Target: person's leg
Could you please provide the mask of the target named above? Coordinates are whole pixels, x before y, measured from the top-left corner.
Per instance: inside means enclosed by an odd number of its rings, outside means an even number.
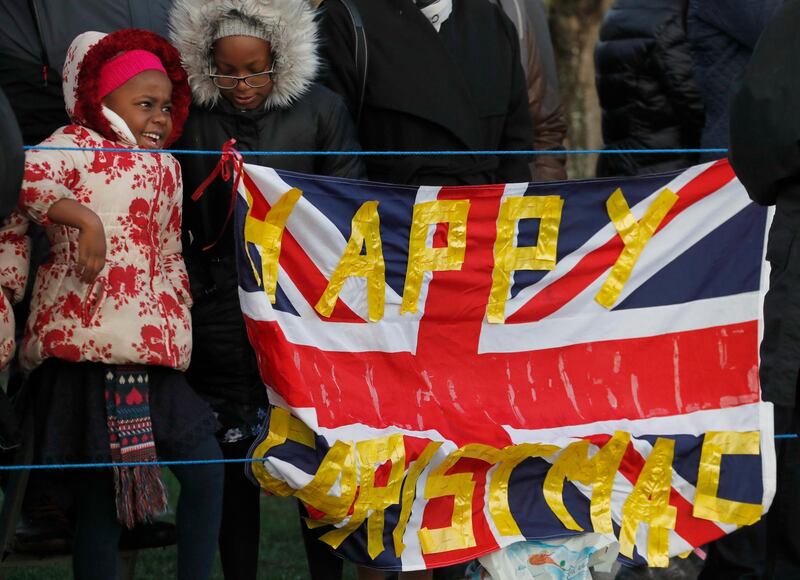
[[[763,519],[753,525],[744,527],[710,544],[707,552],[707,556],[698,580],[716,580],[722,578],[729,578],[733,580],[760,580],[763,576],[766,562],[767,542],[767,522]]]
[[[328,546],[318,540],[319,532],[309,528],[302,519],[307,515],[301,501],[297,502],[301,519],[300,526],[303,541],[311,580],[340,580],[343,576],[343,560],[332,553]]]
[[[380,570],[359,566],[357,570],[357,576],[358,580],[384,580],[386,576],[386,573]],[[406,572],[401,572],[398,576],[399,580],[431,580],[433,577],[433,570],[420,570],[422,571]]]
[[[196,464],[170,467],[181,485],[176,517],[178,540],[178,580],[204,580],[209,577],[218,538],[221,518],[224,474],[223,464]],[[215,438],[210,435],[184,459],[213,460],[222,460],[222,454]]]
[[[225,464],[225,478],[223,500],[222,522],[219,537],[220,554],[224,577],[229,580],[255,580],[257,576],[260,526],[260,488],[254,485],[245,475],[245,465],[241,463]],[[233,443],[221,443],[222,452],[226,459],[245,458],[253,439],[247,439]]]
[[[370,568],[359,566],[357,569],[357,580],[384,580],[385,576],[384,572]]]
[[[401,580],[430,580],[433,576],[433,571],[429,570],[423,570],[419,571],[409,572],[404,572],[400,573],[399,578]]]
[[[115,495],[113,477],[110,472],[82,474],[74,486],[77,516],[77,522],[73,540],[73,573],[75,580],[117,580],[118,544],[122,528],[117,519]]]
[[[796,439],[776,441],[777,463],[777,485],[776,494],[771,508],[766,517],[766,529],[767,545],[766,549],[767,569],[764,578],[777,580],[787,578],[800,578],[800,535],[796,531],[800,517],[800,499],[797,494],[800,489],[800,442]],[[775,432],[781,434],[798,432],[798,410],[774,405],[775,421]]]

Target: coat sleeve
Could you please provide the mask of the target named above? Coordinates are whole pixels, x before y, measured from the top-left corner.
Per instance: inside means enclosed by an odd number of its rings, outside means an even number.
[[[800,97],[800,78],[797,74],[797,56],[800,52],[800,3],[793,2],[785,6],[766,30],[753,55],[742,81],[732,100],[730,124],[730,162],[753,200],[762,205],[780,204],[784,196],[791,196],[794,200],[784,199],[796,206],[800,203],[800,118],[797,114],[797,104]]]
[[[501,139],[498,145],[498,150],[532,150],[532,128],[525,77],[521,61],[519,45],[516,38],[516,32],[512,23],[498,8],[497,13],[502,21],[501,25],[504,31],[511,50],[512,73],[510,81],[511,91]],[[530,181],[529,157],[517,155],[502,155],[498,168],[498,178],[504,182],[521,182]]]
[[[684,126],[701,128],[704,123],[704,106],[701,96],[694,79],[692,54],[681,15],[677,14],[665,22],[657,32],[655,37],[656,45],[653,55],[654,60],[658,68],[664,88],[677,115],[682,119]]]
[[[360,151],[360,147],[352,120],[347,109],[339,96],[325,91],[329,96],[329,105],[321,116],[318,137],[317,149],[321,151]],[[362,157],[358,156],[326,156],[318,157],[319,169],[317,173],[322,175],[360,179],[366,179],[366,172]]]
[[[562,150],[568,127],[560,100],[555,63],[545,12],[540,0],[529,0],[526,4],[526,12],[528,20],[524,37],[527,44],[528,61],[527,66],[528,100],[533,126],[533,148],[537,150],[552,151]],[[535,155],[533,177],[537,181],[566,180],[566,155]]]
[[[0,369],[5,368],[12,359],[16,347],[15,338],[15,320],[11,302],[17,303],[23,298],[27,282],[30,264],[30,241],[27,235],[29,221],[20,211],[16,210],[5,220],[0,228],[0,287],[4,290],[0,292]],[[7,290],[11,295],[11,301],[6,295]]]
[[[183,186],[180,166],[177,161],[173,161],[175,185],[174,195],[170,196],[168,208],[162,214],[162,221],[159,225],[161,230],[162,252],[164,259],[166,272],[179,298],[190,307],[193,303],[187,271],[182,252],[182,220]]]
[[[25,169],[19,201],[19,207],[26,216],[36,223],[46,226],[52,223],[46,215],[52,205],[62,199],[80,200],[76,192],[81,187],[81,174],[75,156],[76,152],[67,150],[40,150],[34,149],[27,152],[25,158]],[[57,133],[41,143],[42,146],[53,147],[76,147],[75,143],[62,133]]]
[[[755,47],[761,33],[784,2],[784,0],[695,0],[693,8],[697,17],[751,49]]]
[[[345,7],[337,0],[325,0],[321,7],[321,26],[322,40],[321,45],[323,58],[326,64],[322,78],[323,84],[342,97],[353,119],[358,107],[359,92],[358,87],[358,74],[355,64],[355,49],[354,32],[351,20]]]

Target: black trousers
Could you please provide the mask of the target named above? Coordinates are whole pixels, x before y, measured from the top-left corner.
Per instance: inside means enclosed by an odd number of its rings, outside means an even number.
[[[297,503],[301,519],[300,526],[311,580],[341,580],[343,576],[343,560],[335,555],[328,546],[318,539],[320,532],[316,530],[309,529],[302,518],[307,516],[305,509],[299,499]]]
[[[777,488],[775,498],[768,514],[754,525],[743,528],[715,542],[710,546],[707,559],[699,580],[711,580],[800,579],[800,497],[800,439],[778,439],[776,443],[777,465]],[[798,409],[775,406],[775,434],[797,433],[800,426]]]

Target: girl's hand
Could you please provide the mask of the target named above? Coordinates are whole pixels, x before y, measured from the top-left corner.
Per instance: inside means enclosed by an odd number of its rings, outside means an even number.
[[[93,220],[89,219],[85,225],[79,228],[78,245],[79,243],[79,252],[77,264],[77,270],[82,281],[86,283],[92,283],[103,268],[105,264],[106,250],[106,243],[103,225],[99,218],[92,212]]]
[[[106,245],[104,228],[101,220],[93,211],[74,200],[66,198],[54,203],[47,212],[48,218],[55,223],[76,228],[79,230],[78,242],[79,248],[77,263],[77,271],[82,281],[89,283],[93,282],[105,265]]]

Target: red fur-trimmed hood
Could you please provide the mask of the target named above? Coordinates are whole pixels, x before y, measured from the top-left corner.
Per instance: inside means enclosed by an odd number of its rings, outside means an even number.
[[[63,89],[67,111],[73,122],[93,129],[109,139],[117,141],[119,137],[102,110],[102,100],[98,93],[99,72],[105,63],[120,53],[134,49],[140,49],[150,51],[159,57],[173,85],[172,101],[173,105],[172,114],[173,130],[166,142],[167,146],[179,138],[186,120],[191,97],[186,74],[180,63],[180,56],[177,50],[159,35],[145,30],[127,29],[108,34],[90,31],[77,36],[70,45],[63,69]]]

